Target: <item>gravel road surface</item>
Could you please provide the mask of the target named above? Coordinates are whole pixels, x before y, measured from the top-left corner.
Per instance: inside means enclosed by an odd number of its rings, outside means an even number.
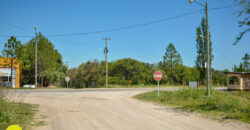
[[[133,98],[134,95],[152,90],[153,89],[103,89],[89,89],[89,91],[61,90],[23,90],[11,91],[9,94],[10,100],[23,102],[27,103],[40,104],[37,120],[41,120],[46,121],[46,125],[38,127],[34,127],[35,130],[242,130],[250,128],[248,124],[237,123],[233,122],[226,122],[222,123],[216,120],[205,118],[198,114],[194,113],[185,112],[147,102],[140,101]],[[47,117],[45,118],[39,118],[41,117]]]

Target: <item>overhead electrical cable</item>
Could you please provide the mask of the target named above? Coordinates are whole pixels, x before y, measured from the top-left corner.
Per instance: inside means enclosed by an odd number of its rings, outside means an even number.
[[[187,13],[185,13],[183,14],[170,17],[158,20],[145,23],[132,25],[121,27],[110,29],[103,30],[90,32],[76,33],[66,34],[62,34],[48,35],[45,37],[57,37],[68,36],[85,35],[96,34],[110,32],[119,31],[135,28],[146,26],[150,25],[167,21],[175,19],[182,17],[183,17],[193,14],[198,13],[204,9],[200,9],[198,10]],[[231,6],[226,6],[211,8],[208,10],[217,10],[222,9],[235,7],[240,5],[229,5]],[[3,23],[9,25],[13,27],[20,28],[18,29],[29,31],[21,27],[1,21],[0,23]],[[34,37],[32,36],[14,36],[17,37]],[[0,35],[0,37],[8,37],[10,36],[6,36]]]

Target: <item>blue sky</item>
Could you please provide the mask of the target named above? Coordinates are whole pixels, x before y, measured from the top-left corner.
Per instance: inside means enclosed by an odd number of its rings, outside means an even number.
[[[44,0],[40,1],[36,0],[0,0],[0,21],[2,21],[25,29],[16,28],[0,22],[0,35],[8,36],[12,35],[17,36],[29,36],[34,35],[33,30],[34,26],[37,26],[37,30],[45,35],[50,35],[76,33],[82,33],[110,29],[145,23],[191,12],[203,8],[196,4],[188,4],[188,0],[69,0]],[[104,49],[105,41],[101,38],[108,37],[112,39],[108,41],[109,53],[109,61],[113,61],[127,57],[133,58],[143,62],[154,63],[162,61],[162,57],[165,52],[165,49],[170,42],[174,44],[178,52],[181,54],[184,64],[188,66],[194,66],[194,62],[196,58],[196,27],[200,25],[201,19],[204,15],[203,11],[197,13],[171,20],[136,28],[111,32],[85,35],[54,37],[48,37],[52,42],[57,50],[63,55],[63,61],[71,67],[76,67],[82,63],[92,59],[105,60],[104,52],[99,52],[98,48]],[[217,69],[231,69],[234,64],[238,65],[245,53],[250,53],[250,48],[249,46],[250,36],[248,32],[238,45],[232,45],[236,36],[242,29],[238,28],[237,22],[241,19],[233,13],[239,9],[237,7],[218,10],[213,10],[209,11],[209,20],[214,58],[213,63],[213,67]],[[234,4],[234,0],[208,0],[209,8],[225,6]],[[8,37],[0,37],[0,49],[3,49],[3,43],[7,42]],[[17,37],[23,44],[31,39],[31,37]],[[205,0],[198,0],[201,2],[205,2]]]

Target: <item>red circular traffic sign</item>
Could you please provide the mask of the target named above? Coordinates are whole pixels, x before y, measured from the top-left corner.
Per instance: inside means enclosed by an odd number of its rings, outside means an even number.
[[[159,71],[157,71],[153,74],[153,78],[158,81],[162,79],[163,78],[163,74]]]

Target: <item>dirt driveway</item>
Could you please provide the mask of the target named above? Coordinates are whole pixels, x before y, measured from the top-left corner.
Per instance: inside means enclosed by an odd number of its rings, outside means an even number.
[[[248,129],[249,125],[237,123],[221,123],[217,121],[201,117],[197,114],[180,111],[146,102],[143,102],[132,98],[132,96],[146,91],[140,90],[136,91],[114,91],[70,92],[46,92],[36,93],[32,92],[11,94],[11,97],[17,97],[17,99],[27,103],[38,104],[40,105],[40,111],[37,115],[43,115],[47,116],[46,121],[47,125],[33,128],[39,130],[114,130],[194,130],[198,129],[211,130],[233,130]]]

